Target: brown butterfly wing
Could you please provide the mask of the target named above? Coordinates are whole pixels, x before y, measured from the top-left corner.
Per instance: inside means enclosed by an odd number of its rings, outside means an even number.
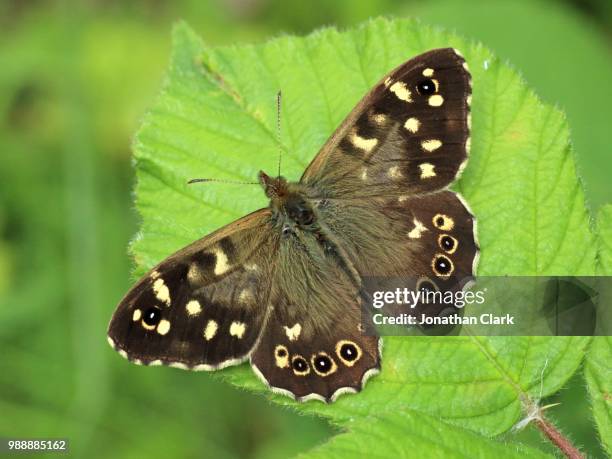
[[[197,370],[211,370],[238,363],[248,357],[262,331],[268,312],[270,284],[274,268],[273,259],[277,242],[269,226],[269,210],[260,210],[234,222],[172,255],[150,271],[131,289],[120,303],[111,320],[108,331],[109,342],[122,355],[131,361],[142,364],[162,364]]]
[[[327,198],[354,198],[382,195],[431,192],[444,188],[454,180],[466,161],[469,148],[469,106],[471,94],[471,78],[464,60],[453,48],[434,50],[416,57],[399,66],[382,79],[361,101],[334,133],[304,173],[300,182],[324,191]]]
[[[304,250],[288,241],[279,247],[279,262],[282,268],[277,271],[272,285],[271,300],[272,310],[260,341],[251,357],[251,363],[255,372],[274,390],[293,397],[301,401],[315,399],[331,402],[343,393],[360,391],[368,378],[380,369],[379,337],[364,335],[361,323],[361,289],[359,284],[344,267],[333,249],[316,251],[315,235],[305,233],[301,242],[311,250]]]
[[[471,78],[463,57],[453,48],[429,51],[406,62],[381,79],[342,123],[304,173],[301,181],[312,188],[318,203],[319,216],[334,236],[343,242],[347,254],[361,276],[394,276],[414,279],[429,278],[439,290],[456,290],[462,288],[475,272],[479,249],[476,239],[476,223],[464,200],[456,193],[445,190],[455,179],[466,163],[470,144],[470,118]],[[433,219],[436,215],[445,216],[455,223],[436,227]]]

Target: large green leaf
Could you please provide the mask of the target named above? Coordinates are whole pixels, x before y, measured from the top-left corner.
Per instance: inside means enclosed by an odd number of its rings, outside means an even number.
[[[608,453],[612,456],[612,336],[599,336],[594,338],[587,354],[585,369],[585,376],[592,403],[593,413],[599,432],[602,444]],[[608,205],[600,211],[598,222],[599,238],[599,263],[600,275],[607,276],[612,275],[612,205]],[[602,310],[607,316],[601,320],[609,320],[612,316],[610,312],[612,305],[612,289],[606,281],[600,294],[602,298]]]
[[[510,443],[503,443],[485,438],[468,430],[442,423],[437,418],[409,411],[398,412],[392,416],[373,416],[360,419],[348,425],[350,432],[338,435],[323,445],[302,456],[314,459],[345,458],[350,457],[387,458],[417,457],[422,458],[505,458],[548,457],[538,450]]]
[[[137,206],[143,220],[141,233],[132,248],[141,272],[174,251],[223,224],[266,204],[262,190],[232,185],[187,186],[186,180],[197,176],[253,180],[259,168],[275,171],[277,159],[275,93],[283,88],[282,133],[283,175],[296,180],[325,140],[365,92],[388,70],[410,57],[433,47],[453,46],[462,50],[473,73],[473,154],[469,165],[457,187],[467,198],[478,219],[482,256],[479,274],[591,274],[595,272],[595,248],[581,187],[576,177],[567,126],[562,113],[541,103],[515,72],[483,47],[442,31],[425,28],[412,21],[378,19],[344,32],[326,28],[304,38],[282,37],[261,45],[208,48],[184,25],[176,27],[173,57],[164,90],[144,121],[135,143],[138,183],[136,192]],[[358,396],[346,396],[330,406],[317,403],[298,404],[265,391],[268,397],[304,412],[318,413],[344,426],[351,418],[413,411],[490,436],[506,431],[517,421],[526,405],[558,390],[580,365],[589,338],[504,337],[406,338],[385,338],[383,370]],[[234,384],[260,392],[265,390],[246,365],[220,372]]]

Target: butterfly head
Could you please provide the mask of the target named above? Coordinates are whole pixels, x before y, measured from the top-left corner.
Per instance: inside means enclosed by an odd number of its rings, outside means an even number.
[[[266,195],[270,200],[270,207],[273,213],[273,218],[283,229],[283,234],[288,234],[293,233],[296,228],[308,229],[314,223],[315,219],[313,208],[298,184],[290,183],[283,177],[272,178],[262,171],[259,174],[259,180],[263,187]]]
[[[271,199],[276,199],[284,197],[288,191],[288,186],[287,181],[284,177],[280,176],[276,177],[271,177],[261,170],[259,173],[259,181],[264,189],[266,196]]]

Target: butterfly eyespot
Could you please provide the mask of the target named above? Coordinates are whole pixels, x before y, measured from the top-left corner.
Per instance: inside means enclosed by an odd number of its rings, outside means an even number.
[[[361,357],[362,353],[361,349],[357,344],[352,341],[346,340],[340,340],[336,345],[336,353],[341,361],[348,366],[353,366]]]
[[[427,292],[437,292],[438,290],[435,284],[430,280],[426,278],[424,278],[417,283],[417,290],[419,290]]]
[[[276,356],[280,358],[286,357],[287,356],[287,352],[286,348],[282,347],[284,348],[278,348],[276,352]]]
[[[453,229],[454,225],[454,220],[450,217],[446,215],[442,214],[436,214],[432,220],[434,226],[439,229],[445,231],[449,231]]]
[[[434,257],[432,264],[432,268],[435,274],[440,277],[444,278],[449,277],[452,273],[454,269],[453,263],[449,258],[444,255],[439,254]]]
[[[292,358],[291,365],[294,373],[299,376],[304,376],[310,373],[310,367],[305,359],[301,355],[297,355]]]
[[[286,347],[282,345],[277,345],[274,352],[275,363],[278,368],[285,368],[289,366],[288,357],[288,351]]]
[[[441,234],[438,239],[438,244],[440,248],[450,254],[454,253],[458,246],[458,240],[453,237],[449,235],[445,234]]]
[[[145,327],[151,329],[158,325],[161,319],[162,314],[160,309],[156,307],[151,307],[145,311],[142,317],[142,320]]]
[[[433,80],[431,79],[425,79],[417,83],[416,87],[419,94],[424,95],[430,95],[434,94],[437,90],[437,86]]]
[[[336,371],[337,366],[333,359],[328,356],[325,352],[321,352],[312,356],[311,361],[313,367],[316,373],[320,376],[327,376],[332,373]]]

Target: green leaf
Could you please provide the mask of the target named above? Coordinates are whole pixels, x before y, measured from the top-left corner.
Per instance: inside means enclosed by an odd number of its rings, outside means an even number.
[[[612,337],[606,336],[596,336],[593,340],[586,357],[585,374],[593,411],[593,415],[597,425],[602,444],[608,453],[612,456]],[[607,276],[612,275],[612,205],[608,205],[600,210],[598,221],[599,239],[599,265],[600,275]],[[604,306],[602,310],[610,316],[610,307],[612,303],[612,289],[605,283],[601,293],[602,299],[600,304]]]
[[[370,458],[401,458],[416,457],[417,452],[419,458],[526,458],[550,457],[535,449],[509,443],[503,443],[485,438],[465,429],[447,425],[432,417],[411,411],[397,412],[393,417],[373,416],[361,419],[349,424],[350,433],[341,434],[334,437],[330,441],[302,456],[311,459],[319,459],[358,457],[366,456]]]
[[[611,380],[612,370],[612,338],[607,336],[599,336],[594,338],[587,355],[585,369],[585,376],[591,400],[593,415],[597,425],[602,444],[607,452],[612,456],[612,384]]]
[[[599,274],[608,276],[612,275],[612,204],[609,204],[600,210],[598,220],[598,224],[599,240],[598,238],[599,248],[598,258],[599,264]]]
[[[474,77],[472,159],[456,188],[464,194],[478,218],[481,253],[480,275],[594,274],[597,255],[581,188],[576,176],[567,125],[561,112],[540,102],[515,72],[483,47],[442,31],[423,27],[412,21],[378,19],[344,32],[326,28],[303,38],[284,36],[260,45],[207,48],[185,24],[175,28],[173,56],[164,90],[144,121],[135,143],[138,183],[136,191],[137,207],[143,220],[141,233],[132,248],[141,272],[179,248],[238,217],[267,204],[263,192],[244,186],[217,184],[186,186],[187,179],[195,177],[253,180],[259,168],[275,171],[277,158],[275,94],[281,87],[283,92],[282,127],[283,175],[296,181],[325,140],[369,88],[390,69],[410,57],[431,48],[450,46],[463,50]],[[423,338],[385,338],[382,373],[371,381],[361,395],[343,397],[331,406],[315,403],[299,404],[266,391],[246,365],[225,370],[220,374],[236,385],[267,394],[269,398],[303,411],[325,416],[344,426],[351,418],[413,411],[490,436],[507,431],[520,417],[525,406],[558,390],[580,365],[590,339],[581,337]]]

